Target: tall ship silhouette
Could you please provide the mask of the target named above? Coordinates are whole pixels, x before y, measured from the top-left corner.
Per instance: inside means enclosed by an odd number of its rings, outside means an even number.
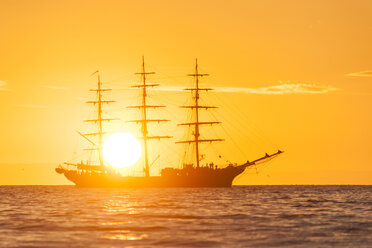
[[[200,96],[202,92],[213,90],[212,88],[200,87],[200,78],[208,75],[199,72],[197,59],[195,62],[195,69],[194,73],[187,75],[194,78],[194,85],[190,88],[184,90],[191,91],[193,98],[193,103],[189,105],[180,107],[191,110],[193,118],[189,122],[177,124],[181,126],[186,126],[190,129],[192,134],[190,139],[174,142],[177,144],[189,144],[193,146],[195,156],[192,163],[185,163],[179,168],[171,167],[163,168],[158,176],[150,175],[149,151],[148,142],[151,140],[159,140],[172,138],[172,136],[150,136],[148,132],[149,124],[154,122],[159,123],[169,121],[165,119],[150,119],[147,112],[151,109],[156,109],[166,107],[161,105],[149,105],[147,99],[147,92],[148,88],[160,85],[147,82],[147,76],[155,73],[146,71],[144,59],[142,57],[142,71],[136,74],[141,77],[141,83],[133,86],[141,91],[141,105],[127,107],[141,110],[141,119],[130,121],[137,123],[141,126],[141,138],[143,142],[143,153],[144,159],[142,176],[124,176],[117,172],[109,165],[105,162],[102,151],[105,133],[103,127],[103,123],[112,121],[117,119],[103,117],[103,104],[108,104],[116,101],[103,100],[103,94],[111,89],[102,88],[102,84],[99,72],[96,72],[98,76],[97,89],[89,90],[97,93],[97,100],[87,102],[93,104],[97,107],[97,118],[85,121],[95,123],[97,128],[96,132],[85,134],[78,132],[81,136],[93,145],[91,149],[98,153],[98,163],[93,163],[89,161],[77,163],[64,163],[64,165],[60,165],[55,169],[57,173],[62,174],[77,186],[82,187],[108,187],[127,188],[172,187],[231,187],[234,179],[248,168],[270,160],[274,158],[284,151],[279,150],[271,154],[266,153],[264,156],[254,160],[239,164],[218,165],[212,162],[208,164],[201,164],[202,158],[199,147],[205,143],[222,142],[224,139],[214,138],[201,138],[201,126],[210,125],[217,125],[221,123],[217,121],[200,121],[200,111],[216,108],[215,106],[207,106],[200,103]],[[92,141],[91,136],[96,136],[96,142]]]

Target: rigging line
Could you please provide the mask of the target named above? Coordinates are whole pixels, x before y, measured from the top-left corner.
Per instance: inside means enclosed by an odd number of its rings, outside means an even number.
[[[276,157],[273,157],[270,159],[263,162],[257,164],[256,167],[257,172],[261,172],[271,165],[272,164],[274,160],[272,160],[278,156],[274,156]]]
[[[264,147],[255,140],[250,136],[253,135],[257,138],[262,140],[260,141],[263,141],[263,143],[267,143],[263,138],[253,132],[252,131],[251,135],[245,135],[247,134],[243,133],[241,134],[250,140],[250,141],[254,143],[262,149],[264,149]],[[239,128],[238,128],[234,125],[230,119],[227,119],[223,117],[222,118],[228,125],[229,123],[231,127],[236,130],[239,130]],[[246,130],[247,128],[250,129],[249,125],[244,125],[239,121],[235,121],[234,123],[239,125],[240,126],[240,130]],[[235,109],[231,108],[230,109],[230,110],[235,111]],[[236,115],[235,113],[234,115]],[[239,116],[241,116],[240,114]],[[248,123],[250,123],[249,121]]]
[[[264,135],[264,133],[262,129],[257,125],[255,124],[253,120],[249,120],[250,126],[251,124],[250,128],[253,132],[253,133],[256,137],[260,138],[267,144],[272,147],[276,147],[277,149],[277,145],[274,145],[270,138],[269,140],[268,135]],[[243,116],[244,119],[247,116]],[[248,121],[248,118],[245,119]]]
[[[227,131],[223,125],[222,124],[220,128],[223,130],[223,131],[228,137],[232,142],[235,147],[240,151],[243,156],[247,157],[247,155],[240,147],[232,137],[228,131],[227,133]],[[212,115],[214,116],[213,112]]]
[[[173,76],[166,74],[162,73],[161,70],[159,70],[155,67],[157,66],[151,65],[149,66],[151,70],[155,71],[160,71],[160,73],[157,73],[157,75],[162,76],[166,79],[169,78],[175,79],[180,78],[187,78],[187,76],[183,75],[177,76],[179,75],[173,75]]]
[[[150,95],[150,98],[156,101],[167,102],[169,106],[177,106],[179,105],[175,102],[179,101],[179,96],[176,96],[172,94],[171,96],[167,96],[166,94],[162,94],[161,96],[158,94],[153,94],[155,95]],[[177,99],[174,98],[178,97],[177,98]]]
[[[186,144],[186,142],[183,146],[183,150],[184,152],[182,154],[181,165],[180,163],[179,167],[182,168],[182,165],[187,162],[188,158],[189,156],[190,158],[190,149],[191,151],[191,156],[195,155],[193,153],[194,150],[192,145],[190,144]],[[187,137],[190,137],[192,132],[191,128],[187,128],[185,134],[184,132],[184,137],[183,137],[185,140],[189,138]],[[189,113],[188,112],[186,116],[188,116],[191,114]]]
[[[207,161],[211,161],[213,162],[215,158],[214,158],[213,154],[212,156],[207,156],[207,154],[212,154],[212,150],[215,154],[214,155],[218,154],[218,152],[216,152],[216,146],[212,145],[208,145],[208,146],[201,147],[203,148],[201,149],[205,156],[204,155],[204,160]]]
[[[169,109],[165,108],[160,111],[166,112],[164,113],[167,117],[168,119],[168,115],[169,116],[174,118],[170,118],[171,120],[171,122],[177,121],[178,123],[178,120],[176,120],[180,117],[176,115]]]
[[[251,125],[250,129],[254,131],[256,134],[253,133],[256,137],[261,138],[264,142],[265,143],[269,143],[270,146],[275,147],[277,146],[273,144],[270,139],[267,138],[267,136],[263,135],[263,131],[254,123],[253,119],[250,119],[245,115],[244,115],[240,117],[243,117],[241,118],[246,120],[245,121]],[[230,104],[234,107],[230,109],[232,109],[238,113],[238,109],[240,109],[234,102],[230,102]]]
[[[229,149],[229,146],[223,146],[227,148],[224,148],[224,152],[221,151],[218,147],[218,145],[211,145],[210,148],[211,146],[211,150],[212,148],[217,156],[218,154],[218,157],[223,158],[221,157],[225,157],[225,155],[222,155],[226,153],[225,151],[228,149],[229,152],[233,151]]]
[[[176,146],[169,144],[164,144],[160,147],[157,148],[159,149],[151,149],[155,151],[164,150],[164,148],[168,148],[167,149],[164,153],[163,151],[162,154],[173,154],[174,152],[180,150],[175,148],[174,147]],[[170,158],[170,156],[164,156],[161,158]]]
[[[176,96],[178,99],[181,97],[172,95],[172,97],[167,96],[163,94],[148,94],[148,98],[153,102],[160,102],[167,105],[167,107],[178,107]]]
[[[159,80],[160,78],[160,80],[165,79],[176,79],[185,78],[188,76],[181,75],[183,76],[179,75],[181,76],[170,76],[158,77],[154,77],[155,80]],[[162,74],[157,74],[160,75]]]
[[[246,155],[247,154],[243,151],[242,151],[240,147],[235,141],[227,130],[226,131],[225,125],[221,125],[221,127],[224,132],[231,140],[234,144],[242,153],[242,154]],[[228,119],[222,118],[223,123],[225,123],[233,129],[236,130],[240,130],[242,129],[237,129],[232,123],[232,121]],[[249,136],[242,134],[242,135],[247,137],[250,140],[257,145],[261,146]]]
[[[151,92],[151,95],[155,95],[157,96],[161,95],[161,97],[178,96],[178,97],[185,94],[183,93],[185,92],[179,91],[168,90],[163,86],[165,85],[162,85],[157,88],[153,89],[151,89],[150,87],[149,92]]]
[[[72,162],[78,160],[80,160],[83,156],[84,158],[84,154],[74,154],[72,159],[71,159],[67,162]]]
[[[253,168],[252,167],[250,168],[248,167],[246,171],[247,171],[246,174],[255,174],[259,175],[258,174],[263,172],[272,162],[273,161],[270,161],[266,164],[262,165],[258,165]],[[250,173],[254,168],[257,171],[253,173]]]

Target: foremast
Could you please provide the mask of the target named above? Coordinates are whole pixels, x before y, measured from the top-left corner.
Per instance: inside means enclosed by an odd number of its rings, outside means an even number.
[[[194,88],[187,88],[183,90],[192,91],[194,100],[194,105],[186,106],[181,106],[181,108],[188,108],[193,110],[195,114],[195,122],[182,123],[178,125],[186,125],[190,127],[194,126],[194,130],[193,134],[194,138],[190,140],[180,141],[175,143],[189,143],[187,144],[195,143],[195,152],[196,168],[200,167],[199,143],[204,143],[208,142],[210,143],[219,141],[223,141],[223,139],[200,139],[200,125],[210,125],[219,124],[222,122],[213,121],[205,122],[199,120],[199,109],[205,109],[207,110],[213,108],[218,108],[214,106],[204,106],[199,104],[200,94],[199,96],[199,91],[207,91],[214,90],[211,88],[199,88],[199,78],[204,77],[209,75],[207,74],[199,73],[198,66],[198,62],[196,58],[195,65],[195,73],[186,75],[193,77],[195,86]]]
[[[137,120],[132,120],[128,122],[141,123],[141,132],[143,141],[144,151],[144,167],[143,169],[146,177],[150,177],[150,170],[148,154],[148,140],[155,139],[171,138],[173,136],[152,136],[148,135],[148,123],[153,122],[159,122],[157,123],[163,122],[170,121],[165,119],[148,119],[147,114],[147,110],[150,109],[162,108],[166,106],[160,105],[147,105],[147,88],[155,87],[160,85],[159,84],[147,83],[147,76],[156,73],[154,72],[147,72],[145,67],[145,63],[144,56],[142,56],[142,71],[138,73],[135,73],[135,75],[140,75],[141,79],[141,83],[131,87],[142,89],[142,104],[138,106],[128,106],[128,108],[136,108],[141,110],[141,119]]]
[[[105,165],[102,151],[103,145],[103,136],[105,133],[103,129],[103,124],[104,122],[108,122],[114,120],[118,120],[115,118],[103,118],[102,115],[103,110],[102,105],[112,103],[117,101],[107,100],[103,100],[103,92],[110,91],[113,89],[103,88],[102,87],[102,83],[100,79],[100,73],[97,69],[97,71],[92,74],[92,75],[97,74],[97,88],[95,89],[90,89],[89,91],[97,92],[96,93],[96,100],[92,101],[87,101],[87,103],[92,104],[97,106],[97,117],[98,118],[94,119],[85,120],[85,122],[92,122],[96,124],[97,124],[97,132],[84,134],[78,133],[80,134],[96,147],[93,148],[93,150],[98,150],[99,164],[101,168],[105,168]],[[97,145],[86,136],[98,136],[98,140]]]

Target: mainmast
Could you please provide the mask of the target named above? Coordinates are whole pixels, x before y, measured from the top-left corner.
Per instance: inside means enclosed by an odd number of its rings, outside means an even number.
[[[220,122],[203,122],[199,121],[199,109],[204,109],[217,108],[214,106],[205,106],[199,105],[199,91],[208,91],[213,89],[211,88],[199,88],[199,78],[201,77],[208,76],[208,74],[199,73],[198,68],[198,62],[196,58],[195,69],[195,73],[187,75],[194,78],[195,88],[187,88],[184,90],[195,92],[195,96],[193,93],[194,105],[186,106],[180,106],[183,108],[191,108],[195,113],[195,122],[182,123],[178,125],[183,125],[194,126],[194,139],[190,140],[175,142],[178,143],[195,143],[195,147],[196,155],[195,159],[197,169],[200,165],[199,143],[222,141],[224,139],[200,139],[200,132],[199,125],[205,125],[209,124],[211,125],[216,124],[220,124]]]
[[[128,122],[141,123],[142,127],[142,136],[144,147],[144,172],[146,177],[150,177],[150,171],[148,155],[148,149],[147,144],[148,140],[153,139],[171,138],[173,136],[148,136],[148,122],[156,122],[161,123],[159,122],[170,121],[165,119],[147,119],[147,109],[152,108],[156,109],[157,108],[166,107],[161,105],[147,105],[147,87],[155,87],[160,85],[158,84],[150,84],[146,83],[147,75],[154,74],[156,72],[146,72],[145,67],[144,55],[142,58],[142,71],[134,74],[141,76],[141,84],[131,86],[140,89],[142,88],[142,105],[136,106],[128,106],[128,108],[136,108],[141,109],[141,120],[133,120]]]
[[[105,104],[116,102],[114,101],[102,100],[103,95],[101,94],[106,91],[110,91],[113,89],[106,89],[102,88],[102,84],[100,80],[100,75],[99,71],[95,71],[92,75],[97,73],[98,78],[97,85],[97,89],[90,89],[90,91],[95,91],[97,95],[97,100],[93,101],[87,101],[87,103],[92,103],[90,104],[96,105],[97,103],[97,119],[85,120],[87,122],[92,122],[96,123],[98,128],[97,132],[85,134],[85,135],[89,135],[98,136],[98,143],[96,149],[98,150],[100,166],[104,167],[104,162],[102,150],[103,144],[103,135],[105,134],[103,131],[103,122],[108,121],[116,120],[118,119],[108,118],[102,118],[102,104],[107,103]]]

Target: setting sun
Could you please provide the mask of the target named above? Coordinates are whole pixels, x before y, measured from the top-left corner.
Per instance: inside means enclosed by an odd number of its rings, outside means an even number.
[[[119,133],[115,133],[109,136],[105,141],[103,147],[103,155],[105,160],[112,166],[119,168],[123,168],[128,167],[136,163],[139,159],[141,155],[142,151],[141,144],[132,134],[128,133],[121,132]]]

